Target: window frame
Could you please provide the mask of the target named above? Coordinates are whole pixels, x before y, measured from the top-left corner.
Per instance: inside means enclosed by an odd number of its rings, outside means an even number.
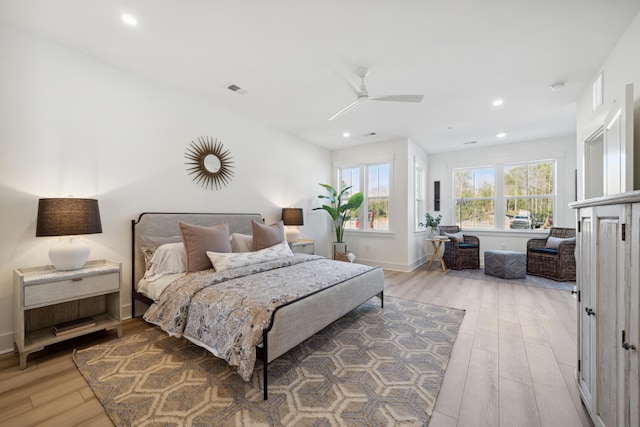
[[[363,194],[363,201],[359,209],[357,218],[358,228],[345,228],[345,233],[367,233],[384,234],[393,232],[393,208],[393,159],[370,159],[372,161],[355,163],[350,164],[346,163],[336,167],[336,175],[338,184],[336,188],[339,192],[342,187],[342,171],[350,169],[359,169],[359,189],[354,192],[361,191]],[[369,166],[388,165],[389,170],[388,195],[386,198],[380,196],[370,197],[368,193],[369,177]],[[388,228],[383,230],[369,228],[369,222],[368,207],[370,199],[388,199],[388,207],[387,211],[388,221]]]
[[[451,188],[452,194],[452,204],[454,207],[453,212],[455,216],[454,223],[458,224],[458,210],[456,204],[457,198],[455,180],[456,172],[463,170],[474,170],[490,168],[495,169],[494,220],[493,228],[480,228],[474,227],[469,229],[480,231],[496,231],[514,233],[533,230],[508,228],[505,220],[506,212],[507,200],[518,199],[551,199],[552,215],[556,216],[558,199],[558,159],[552,158],[544,158],[544,159],[513,161],[506,161],[493,164],[453,167],[451,170],[452,184]],[[551,163],[551,167],[553,191],[551,195],[536,195],[514,196],[506,196],[504,187],[505,171],[507,167],[536,164],[540,163]],[[474,198],[464,199],[467,200],[489,200],[492,198]],[[460,226],[462,230],[462,224]]]

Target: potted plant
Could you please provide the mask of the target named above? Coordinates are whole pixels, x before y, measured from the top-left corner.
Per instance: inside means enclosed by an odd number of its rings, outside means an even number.
[[[429,212],[425,213],[425,218],[424,222],[420,222],[419,225],[420,227],[424,227],[427,229],[428,237],[433,239],[437,234],[437,230],[442,218],[441,214],[434,218]]]
[[[342,244],[339,246],[344,246],[342,252],[346,252],[346,246],[343,241],[344,233],[344,226],[346,222],[352,218],[352,214],[355,214],[363,201],[363,195],[360,191],[349,196],[349,191],[353,186],[347,186],[338,191],[328,184],[318,184],[326,189],[329,195],[318,195],[318,199],[326,199],[330,202],[312,210],[326,210],[332,219],[336,238],[335,242]]]

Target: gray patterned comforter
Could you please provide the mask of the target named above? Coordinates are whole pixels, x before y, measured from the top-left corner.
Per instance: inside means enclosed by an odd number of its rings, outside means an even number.
[[[294,257],[218,272],[209,270],[188,274],[176,280],[166,288],[160,297],[146,312],[143,319],[159,326],[172,336],[185,338],[207,349],[233,366],[238,366],[238,372],[246,382],[251,378],[256,358],[256,346],[261,343],[263,330],[269,327],[273,312],[282,305],[369,271],[374,267],[329,260],[313,255],[298,254]]]

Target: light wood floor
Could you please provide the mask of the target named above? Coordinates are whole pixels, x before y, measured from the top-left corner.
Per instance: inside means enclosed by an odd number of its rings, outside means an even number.
[[[574,378],[576,367],[576,300],[569,292],[521,286],[497,279],[493,282],[449,277],[435,268],[429,272],[422,268],[410,273],[386,272],[385,295],[467,310],[457,338],[430,426],[557,426],[566,427],[591,425],[579,397]],[[70,358],[73,349],[116,338],[116,334],[105,332],[48,348],[30,356],[27,369],[21,371],[18,366],[18,357],[13,354],[0,356],[0,426],[50,425],[55,426],[112,426],[110,420]],[[150,327],[140,319],[125,321],[124,335],[136,333]]]

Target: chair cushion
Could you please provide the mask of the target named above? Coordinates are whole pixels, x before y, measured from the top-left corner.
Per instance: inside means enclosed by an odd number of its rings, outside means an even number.
[[[478,248],[479,246],[475,244],[463,243],[459,243],[459,248],[464,249],[474,248]]]
[[[531,252],[535,252],[548,254],[557,255],[557,249],[547,248],[531,248],[529,249]]]

